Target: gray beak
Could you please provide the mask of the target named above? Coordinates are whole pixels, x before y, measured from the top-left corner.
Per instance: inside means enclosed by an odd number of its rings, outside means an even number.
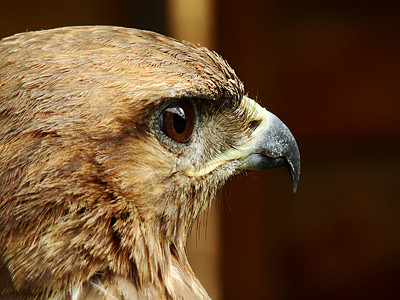
[[[299,179],[300,171],[300,155],[298,147],[294,137],[288,128],[280,119],[270,112],[266,111],[268,119],[268,125],[257,137],[253,143],[249,154],[245,160],[244,165],[240,168],[255,170],[259,170],[275,168],[283,166],[287,167],[290,173],[294,192],[296,191]]]

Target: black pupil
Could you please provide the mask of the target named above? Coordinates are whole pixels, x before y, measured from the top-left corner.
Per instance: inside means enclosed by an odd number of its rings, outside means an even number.
[[[175,108],[171,108],[171,112],[174,114],[173,117],[174,127],[176,131],[178,134],[182,134],[184,131],[186,127],[186,120],[184,110],[180,107],[173,107]]]

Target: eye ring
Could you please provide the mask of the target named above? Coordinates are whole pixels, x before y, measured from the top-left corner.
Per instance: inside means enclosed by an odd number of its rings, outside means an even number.
[[[163,133],[173,140],[179,143],[187,143],[190,139],[192,135],[194,128],[194,113],[192,105],[186,101],[181,101],[174,104],[165,109],[161,114],[158,120],[159,127]]]

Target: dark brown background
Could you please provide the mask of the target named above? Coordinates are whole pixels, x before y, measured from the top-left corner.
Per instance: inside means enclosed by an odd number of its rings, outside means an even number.
[[[222,228],[221,271],[223,299],[400,299],[400,119],[400,11],[398,1],[263,1],[215,0],[215,49],[227,59],[244,82],[251,97],[256,98],[285,122],[296,136],[302,155],[302,173],[298,191],[294,196],[291,192],[289,177],[284,170],[253,173],[233,179],[222,192],[217,207]],[[169,34],[166,11],[167,1],[94,0],[44,1],[2,1],[0,8],[0,38],[22,31],[42,29],[68,25],[109,24],[143,28]]]

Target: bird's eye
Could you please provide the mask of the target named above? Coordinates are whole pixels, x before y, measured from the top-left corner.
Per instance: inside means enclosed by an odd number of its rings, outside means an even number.
[[[177,142],[181,143],[185,143],[189,141],[192,135],[194,127],[194,114],[192,105],[186,101],[181,101],[171,106],[164,110],[159,118],[158,122],[162,132],[170,138]]]

